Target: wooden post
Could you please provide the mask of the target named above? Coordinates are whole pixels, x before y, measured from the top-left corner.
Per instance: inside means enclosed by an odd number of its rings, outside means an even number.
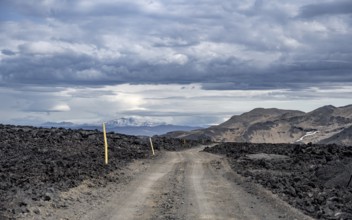
[[[148,139],[150,140],[150,144],[153,156],[155,155],[154,150],[154,149],[151,137]]]
[[[103,129],[104,139],[105,153],[105,164],[108,164],[108,145],[107,141],[106,132],[105,123],[103,123]]]

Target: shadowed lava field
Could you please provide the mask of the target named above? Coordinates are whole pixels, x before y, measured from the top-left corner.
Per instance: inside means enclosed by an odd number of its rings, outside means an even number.
[[[351,180],[352,176],[352,147],[332,145],[315,145],[309,144],[305,145],[275,144],[230,143],[222,143],[210,148],[205,148],[205,151],[218,154],[223,154],[227,156],[232,167],[237,173],[245,177],[247,181],[253,181],[265,187],[293,206],[301,210],[308,215],[318,219],[352,219],[352,185]]]
[[[103,133],[96,130],[75,130],[59,128],[38,128],[22,126],[0,125],[0,219],[15,219],[21,217],[43,215],[41,207],[49,205],[53,208],[65,208],[69,201],[59,196],[61,192],[64,192],[79,185],[84,181],[89,180],[89,187],[98,187],[103,186],[110,182],[120,182],[125,178],[123,172],[118,172],[130,162],[137,159],[151,158],[149,139],[112,133],[107,134],[109,146],[109,164],[104,166],[104,154]],[[177,150],[181,148],[185,148],[198,144],[194,141],[188,141],[185,145],[182,140],[155,137],[154,142],[155,150]]]

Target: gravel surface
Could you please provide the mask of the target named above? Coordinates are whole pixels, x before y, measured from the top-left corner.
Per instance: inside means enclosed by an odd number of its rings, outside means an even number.
[[[314,145],[310,144],[304,145],[276,144],[227,143],[222,143],[210,148],[206,148],[205,151],[218,154],[225,154],[228,158],[233,170],[252,181],[260,184],[271,191],[290,204],[311,216],[320,219],[352,219],[352,183],[350,183],[352,172],[352,147],[332,145]]]
[[[102,219],[106,220],[125,219],[182,219],[186,220],[203,219],[219,220],[228,219],[240,219],[251,220],[255,219],[266,220],[286,219],[291,220],[310,220],[310,218],[287,204],[263,188],[246,181],[242,181],[242,177],[232,171],[226,160],[221,156],[202,152],[203,147],[199,147],[180,151],[165,151],[159,157],[147,164],[136,164],[130,171],[137,172],[127,184],[114,184],[109,196],[97,198],[91,197],[91,200],[95,206],[83,205],[79,203],[74,203],[63,212],[57,212],[52,215],[51,219],[63,218],[73,220],[91,220]],[[88,192],[95,195],[95,189]]]

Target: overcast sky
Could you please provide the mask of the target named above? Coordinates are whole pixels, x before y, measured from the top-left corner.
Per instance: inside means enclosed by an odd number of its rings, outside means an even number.
[[[199,126],[220,123],[235,114],[239,114],[257,107],[292,109],[309,111],[321,106],[331,104],[338,106],[352,104],[352,0],[294,0],[290,1],[252,0],[106,0],[0,0],[0,123],[33,124],[47,121],[96,122],[131,116],[170,123]]]

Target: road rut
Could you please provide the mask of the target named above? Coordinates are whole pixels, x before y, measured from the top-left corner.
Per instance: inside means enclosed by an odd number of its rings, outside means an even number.
[[[165,152],[165,155],[153,163],[141,174],[137,176],[127,185],[122,190],[114,192],[108,202],[98,209],[92,209],[78,218],[87,220],[100,219],[210,219],[298,219],[311,219],[306,216],[261,187],[247,181],[242,177],[233,172],[224,157],[203,152],[201,147],[187,150],[178,152]]]

